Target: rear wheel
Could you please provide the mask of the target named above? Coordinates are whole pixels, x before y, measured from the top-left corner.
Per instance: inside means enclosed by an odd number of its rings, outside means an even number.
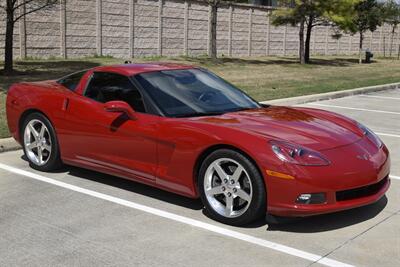
[[[204,161],[201,166],[198,179],[198,186],[203,203],[209,215],[214,219],[227,224],[236,225],[242,225],[253,221],[265,214],[265,203],[266,195],[263,180],[257,168],[249,159],[239,152],[227,149],[221,149],[210,154]]]
[[[23,145],[24,153],[32,168],[42,171],[51,171],[60,168],[62,164],[59,153],[58,143],[54,129],[49,120],[41,113],[32,113],[25,118],[22,129]]]

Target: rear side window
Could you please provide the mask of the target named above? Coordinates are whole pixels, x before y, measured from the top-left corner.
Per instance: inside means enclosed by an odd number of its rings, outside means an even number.
[[[62,78],[59,80],[57,82],[67,88],[72,91],[76,91],[75,90],[81,79],[86,72],[87,71],[80,71],[82,72],[77,72]]]

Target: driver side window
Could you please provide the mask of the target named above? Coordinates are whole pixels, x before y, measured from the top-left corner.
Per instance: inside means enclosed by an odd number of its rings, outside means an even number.
[[[99,72],[95,72],[90,80],[85,92],[85,96],[99,102],[104,103],[111,101],[124,101],[130,105],[135,111],[145,113],[145,108],[142,97],[140,93],[134,86],[128,77],[121,75],[113,73]]]

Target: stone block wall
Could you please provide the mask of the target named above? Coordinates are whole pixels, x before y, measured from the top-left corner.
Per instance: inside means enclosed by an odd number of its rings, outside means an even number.
[[[19,57],[60,57],[69,58],[100,55],[124,58],[165,55],[169,56],[186,55],[191,56],[206,55],[209,49],[208,43],[210,24],[210,9],[206,1],[188,0],[62,0],[60,5],[55,6],[50,9],[30,14],[16,24],[14,36],[14,56]],[[276,55],[298,55],[298,27],[286,26],[274,27],[270,22],[271,8],[244,4],[234,4],[224,3],[218,8],[217,21],[217,44],[218,54],[232,57]],[[353,36],[345,35],[338,40],[331,37],[334,33],[331,28],[322,26],[314,28],[311,43],[311,53],[317,55],[345,55],[358,53],[359,39],[358,35]],[[372,33],[366,32],[364,47],[378,54],[389,53],[391,41],[391,32],[389,27],[385,26]],[[4,55],[5,25],[5,13],[0,9],[0,56]],[[400,31],[397,31],[393,40],[393,53],[397,55],[400,42]]]

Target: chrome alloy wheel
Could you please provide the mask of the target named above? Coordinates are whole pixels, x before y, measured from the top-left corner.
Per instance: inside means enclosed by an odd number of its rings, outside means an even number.
[[[252,184],[249,176],[243,166],[233,159],[225,158],[221,158],[212,162],[208,167],[205,174],[204,185],[204,191],[209,204],[217,213],[225,217],[230,218],[238,217],[245,213],[251,203],[253,191],[252,188]]]
[[[27,156],[31,162],[38,166],[42,166],[46,164],[50,158],[51,154],[52,147],[51,138],[49,131],[45,124],[41,121],[36,119],[32,119],[34,120],[29,121],[25,128],[24,133],[24,145],[26,152]]]

